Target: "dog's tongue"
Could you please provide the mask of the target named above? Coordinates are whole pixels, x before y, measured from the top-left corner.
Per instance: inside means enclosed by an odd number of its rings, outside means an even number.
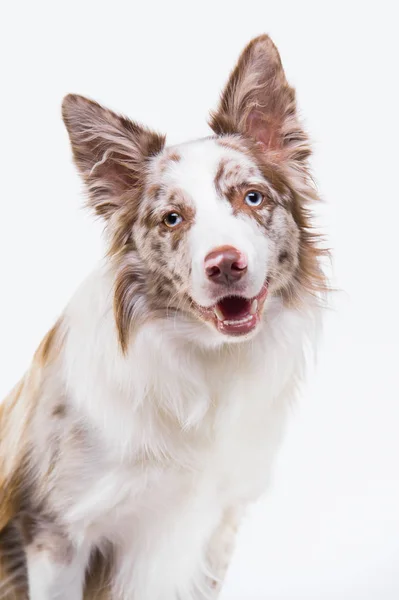
[[[222,299],[217,305],[218,309],[220,310],[223,315],[224,319],[229,320],[238,320],[243,318],[250,314],[250,301],[245,298],[237,296],[230,296]]]

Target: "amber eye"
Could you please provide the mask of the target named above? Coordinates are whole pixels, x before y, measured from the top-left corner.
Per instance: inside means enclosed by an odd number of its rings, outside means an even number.
[[[263,201],[263,196],[260,192],[256,191],[251,191],[246,194],[246,195],[244,200],[247,205],[251,207],[256,207],[261,205]]]
[[[180,224],[183,220],[182,216],[176,212],[171,212],[166,215],[163,220],[164,224],[170,228],[176,227],[176,226]]]

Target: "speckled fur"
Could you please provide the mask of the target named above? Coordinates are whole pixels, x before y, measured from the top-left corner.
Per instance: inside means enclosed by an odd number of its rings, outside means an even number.
[[[26,600],[30,588],[30,600],[205,600],[217,598],[233,551],[235,535],[243,510],[267,488],[271,466],[283,432],[288,406],[293,400],[305,366],[305,346],[317,338],[320,308],[317,294],[327,286],[320,265],[321,251],[311,225],[310,203],[318,199],[308,171],[309,144],[296,114],[295,93],[286,81],[277,50],[266,35],[250,42],[233,72],[210,122],[214,136],[168,148],[165,138],[80,96],[68,96],[63,103],[63,117],[69,133],[75,162],[86,185],[89,207],[106,222],[107,252],[104,262],[83,284],[38,349],[29,372],[0,407],[0,600]],[[242,339],[225,337],[203,319],[199,307],[212,307],[217,293],[204,274],[204,258],[214,248],[228,244],[237,246],[248,257],[248,273],[240,284],[225,284],[225,293],[256,297],[267,281],[268,296],[258,329]],[[261,192],[263,201],[259,208],[246,205],[245,196],[251,189]],[[182,223],[169,229],[163,219],[171,210],[182,215]]]

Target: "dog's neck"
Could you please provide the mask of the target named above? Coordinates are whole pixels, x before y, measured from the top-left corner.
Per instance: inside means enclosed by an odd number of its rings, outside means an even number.
[[[215,344],[208,326],[183,315],[149,322],[143,327],[134,329],[127,353],[122,352],[116,330],[113,311],[113,271],[106,262],[82,284],[67,308],[63,322],[66,332],[65,344],[62,355],[62,372],[68,394],[79,409],[122,454],[135,453],[134,443],[142,442],[143,423],[154,420],[154,426],[178,427],[185,432],[197,430],[215,417],[216,412],[238,391],[249,398],[261,392],[265,406],[271,403],[281,392],[288,380],[303,369],[305,340],[314,338],[317,332],[318,310],[313,298],[306,298],[300,310],[285,307],[280,298],[270,299],[262,328],[254,339],[235,344]],[[168,416],[161,426],[159,414]]]

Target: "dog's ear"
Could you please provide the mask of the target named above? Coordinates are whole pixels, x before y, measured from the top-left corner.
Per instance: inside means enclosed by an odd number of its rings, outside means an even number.
[[[123,204],[123,197],[126,192],[138,186],[145,170],[146,160],[160,152],[164,146],[165,138],[142,127],[126,118],[118,115],[95,102],[81,96],[71,94],[64,98],[62,109],[63,119],[70,137],[75,162],[88,188],[90,204],[98,214],[107,219]]]
[[[295,91],[288,85],[277,48],[266,34],[252,40],[244,50],[222,94],[218,109],[211,114],[210,125],[217,135],[233,134],[242,134],[251,137],[266,149],[272,151],[276,159],[305,160],[310,154],[306,136],[299,124],[296,112]]]

